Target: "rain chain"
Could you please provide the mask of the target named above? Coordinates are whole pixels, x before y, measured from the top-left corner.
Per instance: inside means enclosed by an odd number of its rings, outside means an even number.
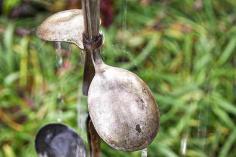
[[[101,57],[101,48],[103,44],[103,35],[99,32],[100,14],[100,0],[82,0],[82,10],[78,9],[67,10],[59,12],[47,18],[37,29],[37,36],[43,40],[57,42],[65,42],[74,44],[85,53],[84,79],[83,84],[83,94],[88,96],[88,106],[89,116],[87,122],[87,126],[90,151],[89,153],[91,157],[98,157],[100,149],[100,138],[114,149],[125,151],[133,151],[142,150],[142,156],[147,157],[147,147],[154,139],[158,132],[160,115],[159,110],[154,97],[146,83],[135,74],[125,69],[115,67],[105,64]],[[63,124],[55,123],[45,125],[40,129],[36,137],[35,147],[39,157],[87,157],[86,148],[80,136],[74,130]]]

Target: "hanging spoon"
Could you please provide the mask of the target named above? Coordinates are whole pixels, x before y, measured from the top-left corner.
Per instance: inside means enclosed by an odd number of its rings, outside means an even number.
[[[101,138],[107,143],[114,148],[125,151],[132,151],[144,149],[154,140],[159,128],[159,111],[155,99],[146,83],[140,79],[137,75],[127,70],[107,65],[102,61],[99,50],[98,48],[92,56],[92,58],[96,73],[90,85],[88,96],[88,107],[91,118],[96,130]],[[91,49],[90,45],[91,41],[87,41],[86,37],[84,37],[84,43],[85,49]],[[102,36],[101,35],[95,40],[101,44],[101,40]],[[89,46],[85,46],[87,42]]]
[[[66,42],[74,44],[80,48],[80,49],[84,49],[83,43],[82,40],[82,34],[85,30],[84,17],[82,10],[76,9],[71,9],[73,10],[68,10],[56,13],[52,15],[45,20],[43,22],[37,29],[36,33],[38,37],[42,39],[47,41],[62,42]],[[91,81],[95,73],[94,67],[91,58],[91,53],[86,52],[85,55],[84,75],[83,80],[83,94],[86,95],[88,94],[88,89]],[[100,139],[95,131],[95,130],[91,122],[91,120],[90,120],[86,122],[89,123],[87,133],[88,131],[88,143],[91,150],[90,152],[91,156],[95,156],[94,157],[99,155],[99,143]]]
[[[35,148],[39,157],[86,157],[86,148],[82,140],[77,133],[76,134],[73,130],[66,126],[62,124],[58,123],[52,123],[54,124],[49,124],[40,129],[36,136],[35,144]]]
[[[83,30],[84,32],[83,15],[82,10],[76,9],[71,9],[73,10],[68,10],[59,12],[52,15],[45,20],[43,22],[37,29],[37,36],[42,39],[48,41],[54,41],[67,42],[72,43],[76,45],[81,49],[83,49],[82,36]]]
[[[66,42],[74,44],[79,48],[83,50],[84,48],[82,40],[82,35],[84,31],[84,19],[82,10],[78,9],[70,9],[72,10],[67,10],[56,13],[52,15],[42,22],[42,23],[37,29],[36,33],[38,37],[42,39],[47,41],[62,42]],[[85,64],[84,68],[83,89],[83,95],[87,95],[89,85],[91,81],[94,74],[94,68],[92,63],[90,54],[89,53],[85,53]]]

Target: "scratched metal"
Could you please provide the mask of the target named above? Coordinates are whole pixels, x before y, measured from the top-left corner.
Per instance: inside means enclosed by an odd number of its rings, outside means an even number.
[[[42,39],[48,41],[62,41],[71,43],[76,44],[79,48],[83,49],[82,34],[84,31],[84,22],[82,10],[76,9],[71,9],[73,10],[68,10],[59,12],[54,14],[49,17],[38,27],[37,32],[36,32],[38,37]]]
[[[133,151],[140,150],[145,148],[152,142],[156,135],[158,131],[159,127],[159,110],[154,98],[148,86],[136,75],[124,69],[112,67],[101,63],[95,65],[96,70],[96,74],[92,81],[90,86],[88,95],[89,113],[96,130],[101,138],[112,147],[119,150],[128,151]]]

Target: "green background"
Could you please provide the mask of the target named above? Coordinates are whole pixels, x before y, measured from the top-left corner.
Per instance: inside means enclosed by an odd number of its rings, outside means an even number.
[[[113,8],[115,13],[112,25],[108,28],[102,28],[105,38],[102,55],[105,62],[111,65],[128,69],[140,76],[150,87],[158,103],[161,114],[159,133],[148,149],[149,157],[178,157],[182,156],[193,157],[235,157],[236,151],[236,55],[236,0],[154,0],[149,4],[136,0],[113,0]],[[71,56],[66,59],[71,66],[58,74],[57,70],[59,66],[58,60],[52,43],[42,41],[34,35],[19,36],[14,32],[19,28],[25,28],[34,29],[48,16],[56,11],[63,10],[64,1],[36,1],[48,6],[48,11],[37,13],[33,18],[23,18],[11,19],[6,16],[14,6],[19,5],[20,1],[10,1],[6,0],[4,6],[4,13],[0,18],[0,157],[35,157],[34,144],[34,139],[38,129],[47,123],[60,121],[67,124],[76,129],[86,142],[86,134],[83,120],[86,118],[87,102],[81,91],[83,70],[83,54],[73,45]],[[102,157],[140,157],[140,152],[127,153],[115,150],[102,143]]]

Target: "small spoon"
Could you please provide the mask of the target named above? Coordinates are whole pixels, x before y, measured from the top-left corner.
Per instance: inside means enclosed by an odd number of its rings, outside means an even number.
[[[128,151],[134,151],[144,149],[152,142],[158,131],[159,127],[159,111],[155,99],[146,83],[140,79],[137,75],[127,70],[107,65],[102,61],[99,51],[94,51],[92,58],[96,73],[90,85],[88,96],[88,107],[90,116],[96,130],[101,138],[112,147],[119,150]]]
[[[86,148],[81,138],[78,134],[68,127],[62,124],[58,123],[52,123],[54,124],[49,124],[45,126],[40,129],[36,136],[35,143],[35,148],[39,157],[86,157]]]
[[[79,9],[70,9],[72,10],[67,10],[56,13],[52,15],[45,20],[43,22],[37,29],[36,33],[38,37],[42,39],[47,41],[51,41],[66,42],[74,44],[79,48],[83,50],[84,48],[82,39],[82,35],[84,31],[85,28],[84,23],[83,11]],[[86,52],[85,57],[84,75],[83,82],[83,95],[87,95],[88,90],[90,82],[91,81],[94,74],[94,68],[92,63],[90,54]]]
[[[67,42],[72,43],[76,45],[81,49],[83,49],[82,36],[82,35],[84,31],[83,15],[82,10],[78,9],[70,9],[72,10],[67,10],[56,13],[52,15],[45,20],[44,20],[42,24],[38,27],[36,32],[38,37],[44,40],[49,41],[56,41]]]

